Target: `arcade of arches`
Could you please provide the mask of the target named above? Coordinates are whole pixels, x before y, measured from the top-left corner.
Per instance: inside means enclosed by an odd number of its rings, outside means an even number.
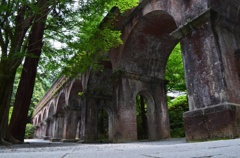
[[[154,0],[142,0],[139,5],[123,17],[119,16],[119,20],[116,26],[122,33],[123,45],[110,51],[110,61],[103,63],[104,67],[103,72],[94,72],[90,70],[76,79],[59,78],[38,105],[34,113],[33,122],[37,127],[35,136],[39,138],[48,138],[52,140],[79,140],[87,142],[93,142],[99,140],[100,135],[108,136],[108,141],[115,142],[126,142],[138,140],[137,116],[136,97],[141,95],[145,100],[147,107],[142,107],[144,112],[147,131],[142,133],[143,137],[149,140],[158,140],[170,137],[169,121],[167,108],[165,70],[168,58],[175,45],[180,42],[182,50],[189,105],[189,111],[183,114],[186,140],[202,140],[222,138],[234,138],[240,136],[240,88],[239,79],[240,69],[239,65],[240,57],[240,1],[232,0]]]

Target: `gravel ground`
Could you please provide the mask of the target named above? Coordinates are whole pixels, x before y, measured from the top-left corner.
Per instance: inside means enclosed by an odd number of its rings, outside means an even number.
[[[240,158],[240,139],[225,140],[205,142],[191,143],[186,143],[184,139],[168,139],[159,141],[149,142],[134,142],[130,143],[110,144],[90,144],[68,143],[52,143],[47,141],[39,140],[26,140],[27,144],[7,146],[0,146],[0,158],[66,158],[75,158],[79,157],[86,158],[104,158],[108,157],[125,158],[132,158],[136,157],[145,158],[206,158],[208,157],[213,158]]]

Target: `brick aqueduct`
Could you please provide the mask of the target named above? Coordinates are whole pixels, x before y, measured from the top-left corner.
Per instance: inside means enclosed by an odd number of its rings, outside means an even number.
[[[180,42],[182,50],[189,105],[189,111],[183,114],[186,140],[202,140],[224,138],[234,138],[240,136],[240,29],[240,0],[142,0],[137,7],[133,9],[123,17],[119,15],[116,27],[122,31],[123,46],[112,49],[109,56],[111,60],[103,63],[105,69],[101,72],[94,72],[90,70],[86,73],[75,79],[60,78],[48,92],[38,105],[34,113],[33,122],[37,127],[35,136],[39,138],[49,138],[53,140],[80,140],[86,142],[93,142],[98,140],[98,113],[102,108],[108,113],[108,140],[112,142],[127,142],[137,140],[136,101],[136,96],[139,94],[145,98],[147,105],[148,140],[157,140],[170,137],[169,121],[165,87],[167,82],[164,78],[165,69],[168,58],[173,48]]]

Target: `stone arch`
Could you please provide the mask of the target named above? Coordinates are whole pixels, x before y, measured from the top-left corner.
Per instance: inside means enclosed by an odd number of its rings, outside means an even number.
[[[48,112],[47,124],[46,129],[46,135],[45,135],[47,139],[49,139],[53,136],[54,128],[54,121],[53,117],[55,113],[55,107],[53,102],[50,102]]]
[[[142,101],[144,102],[139,104],[147,104],[143,106],[147,106],[148,107],[144,107],[146,111],[146,118],[145,123],[146,129],[144,129],[142,130],[148,130],[142,133],[146,136],[144,136],[141,138],[138,136],[139,139],[147,139],[151,140],[154,139],[154,135],[158,132],[156,128],[154,127],[157,127],[156,122],[159,122],[156,119],[160,117],[161,113],[158,113],[156,109],[156,105],[153,97],[150,91],[146,90],[142,90],[137,93],[136,98],[137,100],[137,96],[140,96],[140,102]],[[144,123],[141,124],[144,126]],[[143,115],[142,111],[141,114],[142,115]],[[138,126],[138,122],[136,123]],[[140,120],[143,121],[143,119]],[[141,108],[143,107],[139,107]],[[142,110],[144,109],[140,109]],[[139,120],[135,120],[137,121]],[[136,106],[136,103],[135,104]]]
[[[171,51],[174,47],[177,44],[178,40],[172,38],[169,34],[175,30],[177,26],[172,16],[166,12],[161,10],[157,10],[149,13],[142,17],[134,27],[131,32],[124,46],[120,67],[121,70],[133,73],[142,74],[153,77],[164,78],[166,63]]]
[[[34,116],[34,122],[35,124],[33,125],[37,126],[38,124],[38,115]]]
[[[64,120],[65,121],[64,126],[64,131],[63,135],[64,139],[74,139],[79,137],[79,134],[76,132],[79,131],[80,121],[81,108],[80,103],[81,100],[80,99],[79,92],[82,92],[82,83],[80,79],[74,79],[71,83],[68,95],[68,105],[66,108],[64,116],[65,117]]]
[[[38,119],[35,115],[34,121],[34,125],[37,126],[38,124]]]
[[[168,58],[174,48],[179,41],[178,39],[175,39],[169,34],[177,29],[177,25],[173,17],[168,12],[161,10],[154,10],[144,15],[138,19],[124,43],[120,64],[116,68],[123,71],[121,86],[124,92],[125,93],[118,94],[119,98],[119,104],[124,104],[118,106],[125,106],[127,109],[120,109],[125,112],[121,111],[122,119],[120,124],[124,123],[126,127],[127,131],[122,132],[125,138],[131,140],[137,140],[137,126],[132,126],[136,124],[136,97],[138,93],[144,96],[150,106],[148,106],[148,118],[149,116],[148,124],[150,124],[148,132],[148,140],[155,140],[170,137],[168,110],[166,96],[166,91],[165,70]],[[133,131],[130,135],[128,131]],[[127,117],[124,115],[130,115]]]
[[[59,94],[56,104],[57,102],[56,109],[56,113],[54,118],[54,122],[53,137],[54,141],[55,141],[59,140],[63,138],[64,126],[65,121],[64,120],[64,114],[66,106],[66,96],[64,92],[62,92]]]
[[[41,138],[41,129],[40,118],[41,116],[39,112],[35,117],[35,122],[34,120],[35,124],[34,124],[36,127],[35,135],[37,138]]]
[[[47,108],[44,108],[44,110],[43,108],[41,112],[42,116],[42,124],[40,128],[40,136],[41,138],[45,136],[46,135],[47,121]]]
[[[54,115],[55,111],[55,107],[53,102],[52,101],[49,105],[48,114],[48,118],[52,117]]]
[[[89,80],[86,82],[88,86],[88,87],[87,91],[83,91],[87,94],[82,96],[82,100],[81,117],[81,122],[80,126],[82,127],[80,130],[80,137],[81,139],[85,139],[90,142],[100,141],[98,136],[98,122],[99,110],[103,108],[107,110],[107,119],[109,129],[108,130],[108,138],[105,139],[105,141],[113,141],[113,133],[115,126],[115,124],[113,128],[112,122],[113,122],[112,116],[113,104],[112,106],[113,92],[112,81],[109,77],[112,73],[112,65],[110,61],[100,61],[100,63],[103,67],[103,71],[93,71],[89,72],[90,76],[85,79]]]
[[[177,28],[186,24],[186,19],[187,21],[190,19],[194,19],[196,15],[202,14],[206,9],[209,4],[208,4],[207,0],[196,2],[198,1],[192,2],[181,1],[169,0],[149,0],[151,1],[146,0],[142,0],[139,5],[140,6],[136,7],[132,13],[127,13],[128,18],[124,19],[127,20],[123,22],[123,27],[122,32],[123,30],[122,38],[124,43],[128,43],[127,40],[129,41],[129,37],[136,28],[140,26],[139,23],[140,22],[146,26],[147,26],[146,23],[155,25],[156,27],[160,25],[156,23],[161,23],[161,20],[159,16],[155,16],[157,12],[161,14],[160,12],[165,13],[174,19],[174,23],[176,24]],[[118,69],[119,65],[122,65],[121,62],[122,59],[126,49],[125,44],[124,45],[120,47],[116,50],[117,49],[113,49],[113,51],[111,51],[111,61],[113,65],[113,67]],[[153,29],[148,29],[152,32],[152,36],[155,32],[154,27],[151,28]],[[188,33],[192,31],[188,32],[183,32],[183,34],[187,34]],[[140,40],[145,38],[145,36],[142,36]],[[166,23],[167,18],[163,24],[169,24],[167,23]],[[159,28],[156,34],[160,33]],[[186,15],[186,11],[188,12],[187,16],[184,15]],[[196,5],[192,5],[193,2]],[[148,16],[150,18],[145,18]],[[171,30],[171,28],[168,29]],[[153,16],[152,18],[150,17]],[[162,27],[157,27],[160,28]]]
[[[43,123],[42,122],[42,113],[40,113],[39,118],[39,124]]]
[[[43,120],[45,121],[47,118],[47,111],[46,107],[43,111]]]
[[[36,123],[38,126],[40,123],[40,115],[39,113],[36,119],[37,120]]]
[[[68,96],[68,102],[69,106],[75,108],[79,108],[80,104],[80,97],[79,92],[82,92],[82,83],[80,79],[74,79],[71,85],[71,86]]]
[[[64,108],[66,105],[66,100],[65,93],[63,92],[59,94],[61,95],[58,96],[56,107],[56,113],[63,113],[64,112]]]
[[[102,142],[103,141],[112,142],[113,140],[113,135],[112,131],[113,129],[112,124],[112,120],[113,114],[109,107],[102,105],[100,105],[97,111],[97,126],[98,140]],[[108,140],[105,140],[106,139]]]

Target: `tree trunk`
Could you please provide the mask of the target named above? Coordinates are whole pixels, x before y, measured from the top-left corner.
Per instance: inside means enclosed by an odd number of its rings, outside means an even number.
[[[24,140],[25,133],[25,129],[27,121],[28,112],[33,92],[35,81],[37,70],[38,62],[41,54],[41,50],[43,45],[43,36],[46,22],[47,16],[49,12],[49,2],[46,0],[39,0],[38,2],[39,10],[40,10],[38,13],[35,17],[34,21],[29,38],[28,50],[27,51],[28,55],[25,59],[21,76],[20,81],[16,95],[15,101],[14,103],[14,107],[10,124],[10,131],[14,138],[23,142]]]
[[[0,144],[10,144],[6,141],[12,141],[11,138],[12,138],[10,134],[9,135],[8,123],[8,119],[10,104],[12,94],[13,90],[13,86],[16,70],[17,69],[9,69],[8,66],[5,61],[2,61],[0,64],[0,75],[1,73],[0,80],[0,97],[1,95],[0,102]]]

